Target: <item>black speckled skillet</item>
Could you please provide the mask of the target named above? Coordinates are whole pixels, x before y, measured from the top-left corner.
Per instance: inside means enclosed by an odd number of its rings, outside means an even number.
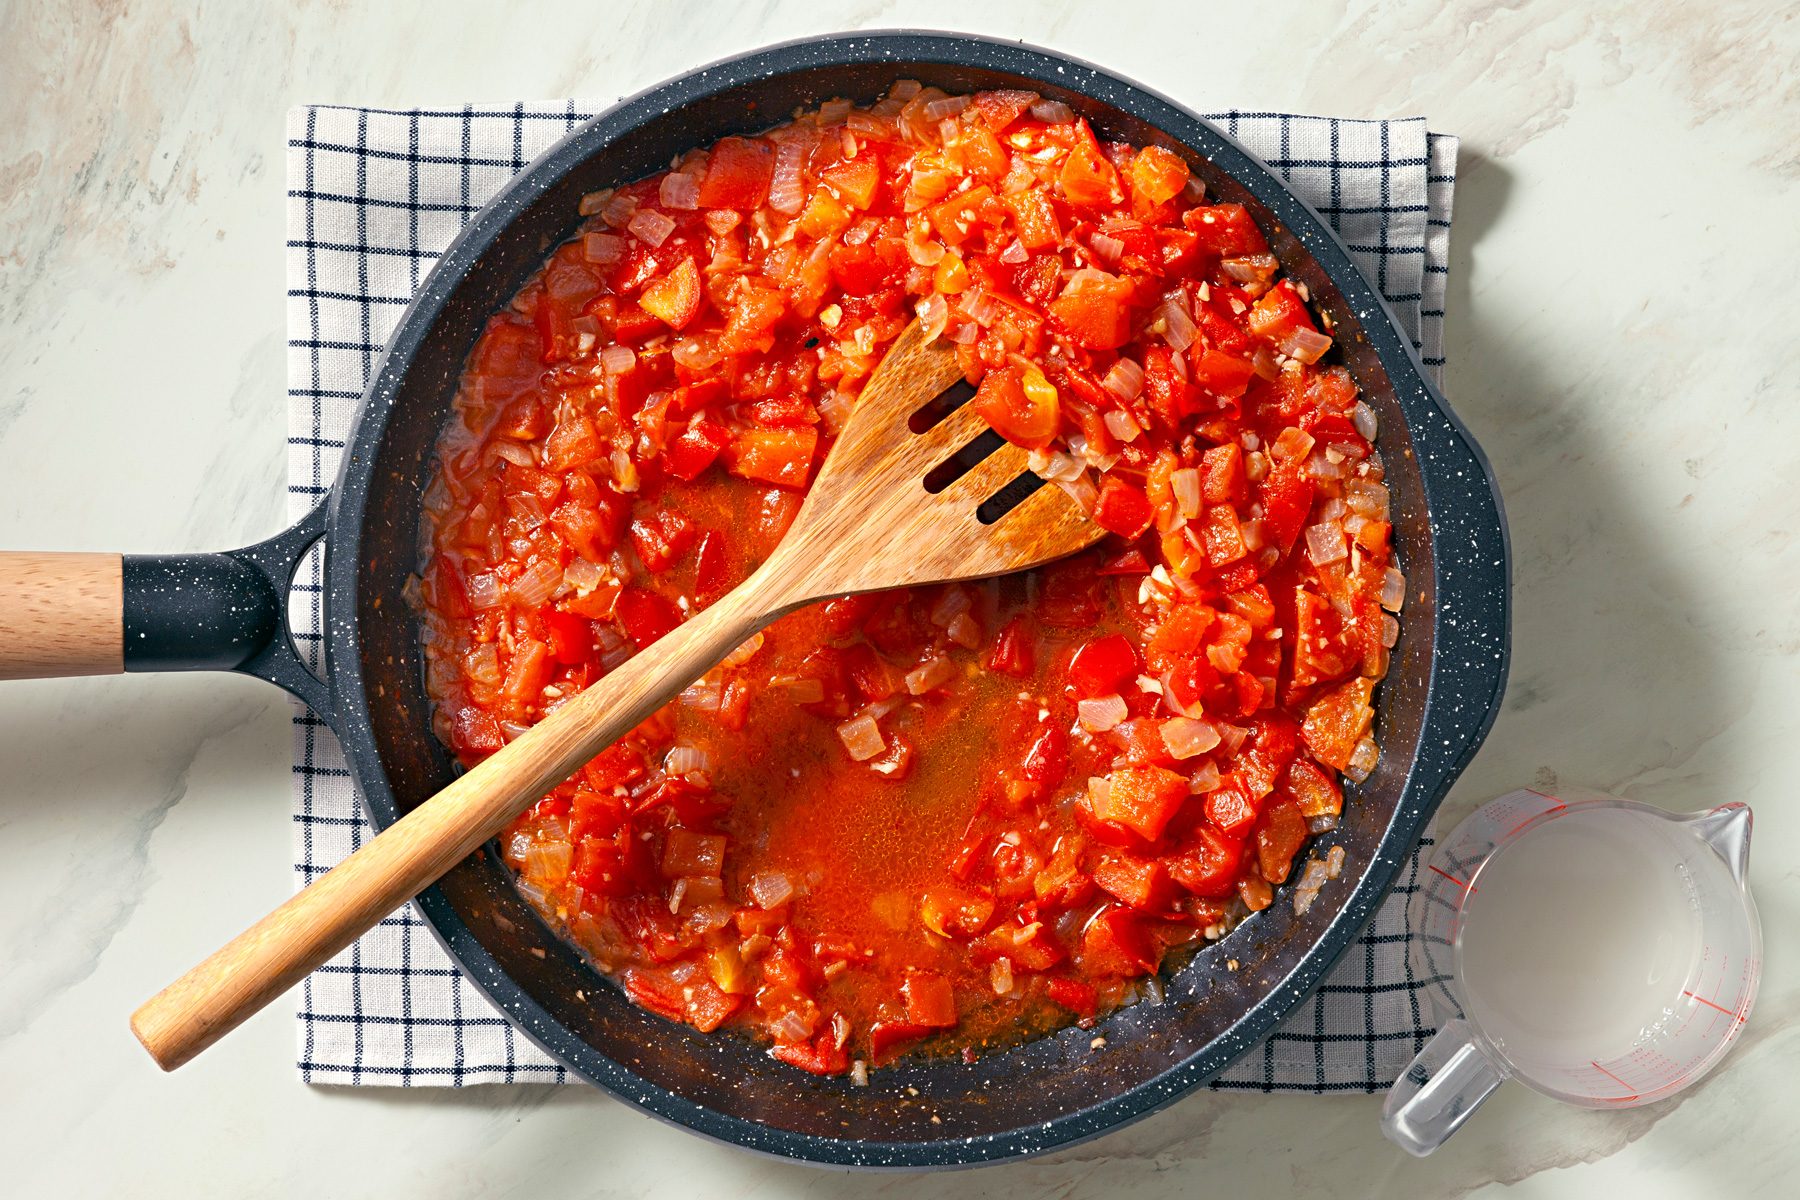
[[[1509,547],[1499,499],[1482,453],[1429,383],[1405,336],[1324,221],[1235,143],[1175,103],[1096,68],[1052,53],[964,36],[899,32],[822,38],[778,46],[704,68],[627,100],[580,128],[530,166],[470,222],[432,271],[378,364],[334,490],[317,511],[269,543],[223,555],[127,560],[124,584],[128,670],[235,669],[275,682],[305,700],[338,734],[373,821],[383,826],[448,782],[452,766],[430,732],[417,639],[401,590],[414,561],[421,492],[464,358],[484,323],[575,224],[581,194],[652,173],[679,151],[771,125],[796,108],[839,95],[868,102],[901,77],[956,91],[1021,86],[1067,102],[1108,138],[1161,143],[1183,154],[1213,196],[1249,205],[1285,267],[1335,319],[1339,354],[1377,412],[1395,507],[1394,537],[1410,585],[1401,638],[1379,697],[1381,762],[1328,840],[1346,848],[1348,868],[1303,917],[1283,898],[1173,975],[1163,1004],[1132,1007],[1103,1022],[1104,1050],[1089,1049],[1094,1033],[1072,1029],[975,1062],[911,1062],[875,1073],[870,1087],[802,1075],[736,1038],[703,1035],[634,1007],[536,919],[492,852],[470,859],[419,899],[424,916],[468,975],[530,1037],[589,1081],[654,1114],[726,1143],[814,1163],[926,1168],[1000,1160],[1069,1145],[1147,1114],[1204,1083],[1264,1035],[1305,996],[1368,920],[1446,790],[1482,740],[1501,699],[1509,653]],[[315,678],[296,657],[280,602],[300,554],[320,537],[326,541],[326,678]]]

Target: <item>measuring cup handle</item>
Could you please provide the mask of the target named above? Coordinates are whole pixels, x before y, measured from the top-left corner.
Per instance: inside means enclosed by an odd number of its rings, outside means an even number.
[[[1389,1139],[1414,1156],[1425,1157],[1447,1140],[1508,1076],[1480,1045],[1468,1023],[1460,1019],[1447,1022],[1423,1049],[1389,1091],[1382,1112],[1382,1130]]]

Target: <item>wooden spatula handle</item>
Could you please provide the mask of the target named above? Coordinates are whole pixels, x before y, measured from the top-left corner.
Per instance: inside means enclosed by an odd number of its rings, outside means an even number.
[[[772,618],[782,605],[748,582],[537,723],[530,737],[513,743],[475,767],[141,1006],[132,1018],[133,1031],[165,1071],[180,1066],[322,964],[453,867],[605,747],[625,735]]]
[[[123,616],[122,559],[118,554],[0,552],[0,679],[44,678],[118,673],[123,670]]]

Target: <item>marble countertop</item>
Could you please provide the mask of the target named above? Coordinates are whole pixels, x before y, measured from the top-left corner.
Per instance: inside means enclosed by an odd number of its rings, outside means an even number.
[[[1786,933],[1800,913],[1800,826],[1787,790],[1800,687],[1800,504],[1784,471],[1799,426],[1791,267],[1800,258],[1799,23],[1780,0],[1702,7],[1666,0],[1514,5],[1438,0],[1256,4],[907,3],[237,4],[14,0],[0,19],[0,544],[12,549],[210,550],[255,541],[283,525],[283,113],[301,101],[410,105],[628,93],[709,59],[794,36],[853,27],[956,27],[1050,45],[1102,63],[1190,104],[1375,116],[1422,114],[1462,139],[1448,322],[1448,395],[1493,458],[1508,504],[1517,567],[1512,687],[1491,738],[1448,802],[1452,814],[1518,784],[1581,781],[1680,810],[1740,798],[1758,807],[1753,882],[1769,943],[1762,997],[1743,1040],[1718,1072],[1680,1098],[1623,1113],[1577,1112],[1512,1086],[1434,1159],[1412,1162],[1379,1137],[1376,1099],[1197,1095],[1132,1128],[1044,1160],[949,1176],[854,1178],[753,1159],[662,1126],[591,1089],[529,1086],[407,1091],[305,1087],[294,1079],[291,1014],[280,1003],[181,1073],[162,1077],[130,1038],[125,1015],[187,961],[170,947],[213,946],[289,891],[289,702],[270,688],[230,676],[141,677],[0,685],[0,1150],[16,1195],[712,1195],[1102,1196],[1403,1194],[1410,1197],[1790,1195],[1800,1156],[1791,1121],[1800,1048],[1800,967]]]

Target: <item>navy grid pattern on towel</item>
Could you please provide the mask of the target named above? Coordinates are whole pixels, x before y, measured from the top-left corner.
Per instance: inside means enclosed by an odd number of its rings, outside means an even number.
[[[307,106],[291,113],[287,143],[288,237],[289,514],[303,516],[329,489],[368,376],[385,340],[438,255],[472,214],[529,161],[603,106],[570,102],[412,111]],[[352,946],[304,983],[298,1019],[300,1074],[309,1083],[418,1086],[569,1079],[567,1072],[514,1030],[458,972],[409,905]],[[1434,371],[1444,363],[1441,335],[1456,139],[1429,133],[1424,120],[1360,121],[1255,112],[1223,112],[1210,118],[1270,164],[1331,221],[1398,314]],[[1399,887],[1319,990],[1275,1034],[1221,1077],[1214,1087],[1268,1091],[1361,1092],[1383,1090],[1432,1032],[1419,981],[1409,975],[1404,904],[1420,869],[1416,855]],[[302,711],[295,716],[293,783],[296,886],[309,882],[358,847],[370,831],[334,737],[317,719]],[[318,653],[321,593],[316,555],[302,570],[294,603],[302,648]]]

